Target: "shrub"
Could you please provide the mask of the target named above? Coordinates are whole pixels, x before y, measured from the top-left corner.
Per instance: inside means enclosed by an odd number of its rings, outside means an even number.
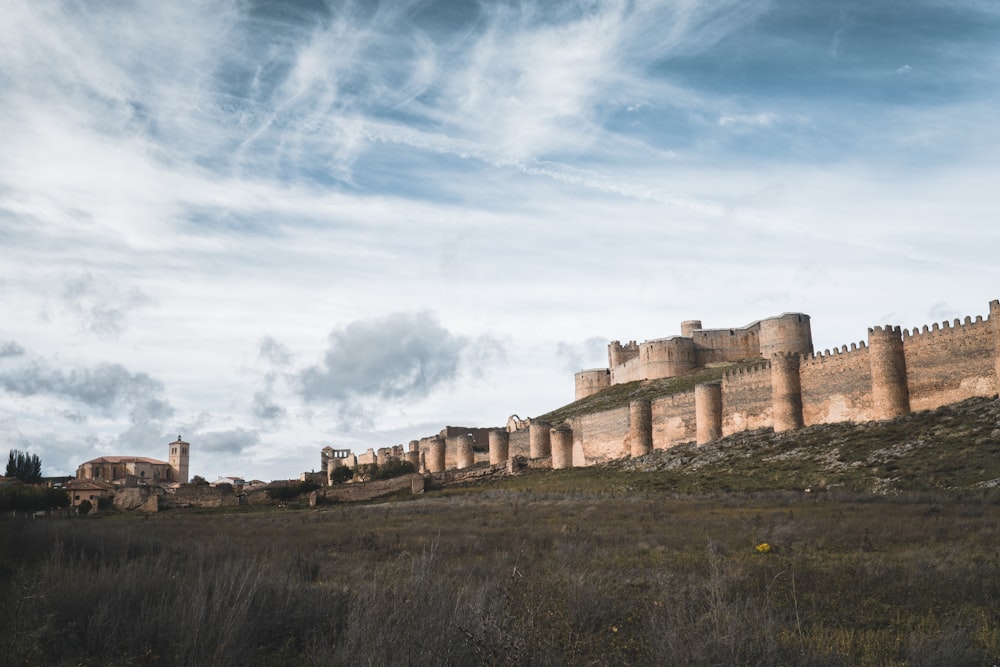
[[[61,489],[20,485],[0,489],[0,511],[12,511],[27,513],[68,507],[70,503],[69,495]]]
[[[291,500],[302,494],[308,493],[312,491],[320,488],[320,485],[307,481],[292,483],[282,486],[268,488],[267,493],[270,498],[274,500]]]
[[[78,507],[78,511],[81,516],[85,516],[93,509],[93,505],[90,501],[85,499],[80,503]]]
[[[346,482],[353,478],[354,474],[352,469],[346,466],[339,466],[332,471],[330,475],[330,480],[331,484],[338,484]]]
[[[389,459],[381,464],[376,463],[359,465],[354,472],[354,477],[359,481],[373,481],[389,479],[416,472],[415,468],[409,461],[398,459]]]

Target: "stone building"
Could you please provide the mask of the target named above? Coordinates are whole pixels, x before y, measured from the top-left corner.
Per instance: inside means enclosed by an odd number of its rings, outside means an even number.
[[[69,495],[72,507],[78,507],[85,500],[90,502],[93,509],[97,510],[101,508],[104,499],[110,499],[114,494],[116,487],[109,482],[93,479],[77,479],[67,483],[64,488]]]
[[[179,434],[177,440],[168,444],[168,462],[147,457],[115,455],[103,456],[87,461],[78,467],[76,476],[78,480],[96,480],[118,484],[124,484],[132,482],[144,482],[152,484],[188,483],[190,446]]]

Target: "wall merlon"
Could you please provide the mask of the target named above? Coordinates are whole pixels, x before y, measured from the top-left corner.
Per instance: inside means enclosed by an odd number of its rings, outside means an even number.
[[[972,338],[989,333],[990,321],[985,319],[980,315],[973,319],[970,315],[962,319],[957,318],[952,321],[945,321],[922,326],[903,331],[903,338],[907,346],[914,348],[937,344],[941,341],[959,339],[967,337]]]
[[[810,355],[804,355],[802,358],[803,365],[824,365],[834,361],[840,362],[861,355],[866,355],[868,350],[865,341],[857,343],[851,343],[850,346],[845,345],[821,352]]]

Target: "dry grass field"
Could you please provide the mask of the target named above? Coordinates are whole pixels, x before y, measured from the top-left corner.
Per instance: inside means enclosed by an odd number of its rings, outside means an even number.
[[[537,472],[498,481],[387,499],[374,503],[168,511],[149,516],[107,512],[75,519],[0,520],[0,665],[999,665],[1000,653],[1000,404],[978,400],[882,424],[809,428],[794,436],[746,433],[700,448],[686,446],[602,467]]]
[[[691,497],[481,489],[381,504],[220,512],[173,511],[150,517],[104,515],[73,520],[1,521],[3,590],[0,663],[7,665],[188,665],[192,664],[365,665],[720,665],[988,665],[1000,662],[1000,503],[987,498],[839,496],[835,494],[731,493]]]

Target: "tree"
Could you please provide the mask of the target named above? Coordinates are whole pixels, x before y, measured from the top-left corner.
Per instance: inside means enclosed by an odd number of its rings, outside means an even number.
[[[337,466],[330,474],[330,480],[332,484],[341,484],[353,478],[353,470],[346,466]]]
[[[82,500],[78,506],[78,511],[81,516],[85,516],[92,510],[93,506],[90,501],[85,499],[86,500]]]
[[[36,455],[15,449],[9,451],[9,457],[5,474],[6,477],[15,477],[23,482],[31,484],[40,482],[42,477],[41,470],[41,463],[40,458]]]
[[[202,486],[209,485],[209,482],[203,477],[199,475],[194,475],[190,483],[196,486]]]

